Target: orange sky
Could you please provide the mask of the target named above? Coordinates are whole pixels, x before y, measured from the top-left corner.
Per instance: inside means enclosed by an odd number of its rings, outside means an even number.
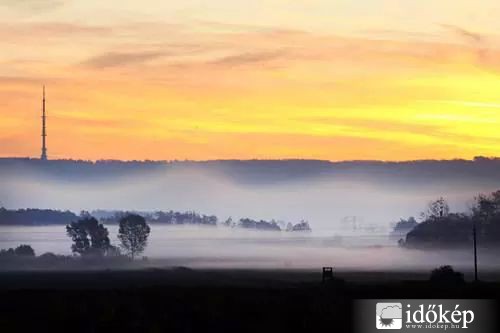
[[[0,5],[0,156],[40,156],[40,126],[41,86],[47,84],[48,130],[48,158],[116,159],[170,159],[287,158],[407,160],[429,158],[471,158],[477,155],[500,156],[500,37],[494,33],[500,29],[500,4],[492,0],[471,1],[381,0],[322,0],[302,1],[266,0],[258,3],[239,0],[210,2],[210,6],[191,0],[175,4],[158,0],[131,1],[5,0]]]

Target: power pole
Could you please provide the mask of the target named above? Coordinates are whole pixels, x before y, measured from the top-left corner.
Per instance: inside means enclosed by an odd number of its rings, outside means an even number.
[[[478,282],[478,278],[477,259],[477,241],[476,222],[476,218],[473,217],[473,238],[474,256],[474,264],[475,282]]]
[[[43,86],[43,90],[42,111],[42,143],[41,160],[46,162],[47,158],[46,137],[47,136],[46,131],[46,107],[45,90],[45,86]]]

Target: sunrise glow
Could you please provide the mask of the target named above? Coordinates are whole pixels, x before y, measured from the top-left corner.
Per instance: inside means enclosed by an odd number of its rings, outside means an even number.
[[[47,85],[48,136],[49,156],[53,158],[111,159],[195,159],[309,158],[333,160],[371,159],[392,160],[471,158],[477,155],[500,156],[500,38],[495,34],[500,28],[500,21],[491,13],[500,9],[498,1],[445,0],[441,1],[402,0],[358,1],[332,0],[296,1],[180,1],[176,4],[162,0],[124,1],[116,9],[102,1],[27,0],[0,3],[0,117],[0,156],[40,156],[41,85]]]

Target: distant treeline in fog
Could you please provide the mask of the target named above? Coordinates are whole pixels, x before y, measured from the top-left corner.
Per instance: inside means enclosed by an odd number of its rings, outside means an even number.
[[[53,224],[60,225],[65,225],[77,219],[77,215],[70,211],[65,211],[46,209],[26,209],[10,210],[0,206],[0,225],[49,225]]]
[[[210,225],[214,226],[218,224],[218,218],[213,215],[206,215],[193,212],[156,211],[154,212],[138,212],[134,211],[132,212],[145,218],[145,220],[151,223],[156,223],[174,225],[182,225],[186,224],[201,225]],[[115,224],[119,222],[121,218],[129,214],[131,212],[125,211],[96,210],[91,212],[91,215],[97,218],[102,222],[108,224]]]
[[[381,180],[390,179],[394,181],[401,179],[411,179],[417,182],[422,179],[440,181],[451,179],[490,179],[500,180],[500,158],[477,157],[472,160],[423,160],[399,162],[369,161],[354,161],[334,162],[319,160],[223,160],[201,161],[130,161],[108,160],[91,161],[77,160],[56,160],[42,161],[38,159],[24,158],[0,158],[0,175],[31,175],[50,176],[56,179],[69,179],[75,181],[81,178],[112,178],[169,170],[189,170],[204,171],[222,174],[238,182],[255,183],[298,180],[313,177],[328,176],[332,177],[355,176],[363,178],[376,177]]]
[[[429,203],[425,211],[421,213],[422,222],[418,224],[415,218],[402,219],[394,226],[393,236],[403,236],[399,241],[400,245],[407,248],[454,247],[468,247],[472,246],[474,234],[474,229],[477,236],[478,247],[500,247],[500,190],[487,194],[480,194],[475,198],[471,207],[468,212],[451,212],[447,201],[443,198],[439,198]]]
[[[124,217],[132,213],[143,217],[148,223],[154,223],[172,225],[196,225],[215,226],[220,225],[228,227],[234,227],[250,229],[276,231],[311,231],[308,221],[302,221],[294,225],[290,222],[278,221],[253,220],[248,218],[243,218],[236,222],[229,218],[221,223],[215,215],[206,215],[193,212],[157,211],[151,212],[96,210],[89,213],[84,211],[80,213],[80,216],[91,216],[106,224],[117,224]],[[40,225],[68,224],[77,220],[80,217],[71,211],[65,211],[46,209],[26,209],[10,210],[0,206],[0,225],[29,225],[33,226]]]

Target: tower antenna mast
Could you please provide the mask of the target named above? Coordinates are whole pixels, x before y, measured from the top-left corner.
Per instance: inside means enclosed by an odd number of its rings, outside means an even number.
[[[46,131],[46,107],[45,88],[45,84],[43,87],[42,113],[42,145],[41,156],[41,160],[46,161],[47,159],[46,137],[47,136]]]

